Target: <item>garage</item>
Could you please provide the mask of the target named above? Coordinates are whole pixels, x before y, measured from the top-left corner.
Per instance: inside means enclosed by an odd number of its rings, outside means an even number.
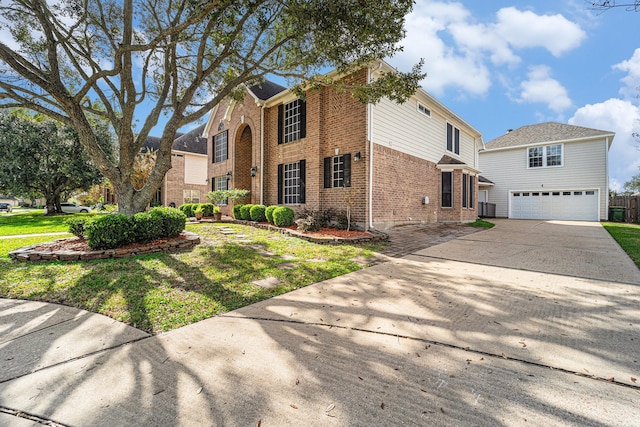
[[[516,219],[547,219],[572,220],[599,221],[599,215],[598,209],[599,203],[599,191],[596,189],[588,190],[539,191],[519,191],[510,193],[510,212],[509,217]]]

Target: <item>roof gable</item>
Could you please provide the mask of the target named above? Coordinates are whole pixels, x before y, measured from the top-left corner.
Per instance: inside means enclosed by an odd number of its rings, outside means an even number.
[[[489,150],[494,149],[531,145],[535,144],[584,139],[589,139],[597,137],[614,136],[614,132],[601,130],[571,125],[553,122],[542,123],[524,126],[509,132],[485,144],[485,148]]]
[[[207,139],[202,137],[205,126],[204,124],[197,127],[185,134],[179,133],[176,134],[176,138],[172,145],[172,150],[198,154],[207,154]],[[154,151],[159,150],[160,138],[152,136],[149,136],[145,142],[141,151],[144,153],[148,150]]]

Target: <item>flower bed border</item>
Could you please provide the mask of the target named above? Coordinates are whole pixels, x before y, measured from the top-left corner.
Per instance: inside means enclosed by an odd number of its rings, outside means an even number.
[[[161,252],[171,252],[184,249],[189,249],[200,243],[201,240],[199,235],[195,233],[187,231],[183,231],[178,238],[160,243],[156,243],[152,242],[135,246],[131,248],[120,248],[104,250],[76,251],[41,251],[35,250],[35,248],[49,245],[53,245],[65,239],[58,239],[52,242],[40,243],[20,248],[8,253],[9,257],[16,261],[22,262],[43,261],[82,261],[115,258],[123,258],[138,255]]]

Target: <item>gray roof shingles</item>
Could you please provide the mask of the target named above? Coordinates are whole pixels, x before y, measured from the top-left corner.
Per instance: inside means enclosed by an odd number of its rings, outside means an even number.
[[[492,149],[522,146],[541,143],[574,140],[610,135],[614,135],[614,132],[600,130],[577,126],[553,122],[542,123],[524,126],[509,132],[485,144],[486,149]]]
[[[200,154],[207,154],[207,139],[202,137],[201,136],[206,125],[203,124],[184,134],[180,133],[176,133],[176,138],[172,145],[172,149],[178,151]],[[160,138],[152,136],[149,136],[146,141],[141,151],[145,152],[149,149],[154,151],[159,148]]]
[[[257,98],[264,101],[286,90],[286,88],[276,83],[272,82],[268,80],[264,80],[264,81],[258,84],[251,86],[249,89]]]

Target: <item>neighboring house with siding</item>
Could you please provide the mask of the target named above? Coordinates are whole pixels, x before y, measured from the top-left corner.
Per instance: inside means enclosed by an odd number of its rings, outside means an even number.
[[[238,188],[251,190],[250,203],[289,205],[296,211],[334,208],[340,212],[351,206],[352,220],[362,227],[383,229],[396,224],[430,222],[470,222],[477,218],[478,151],[483,147],[482,134],[422,89],[401,105],[384,98],[377,104],[362,104],[348,94],[329,87],[307,92],[305,100],[298,99],[292,91],[269,81],[247,89],[244,99],[237,101],[224,101],[213,109],[203,132],[208,144],[208,173],[209,190]],[[395,72],[388,64],[381,61],[347,77],[359,83],[376,78],[383,72]],[[222,212],[229,213],[230,207],[225,207]]]
[[[551,122],[525,126],[509,132],[485,144],[485,148],[479,153],[484,177],[488,178],[489,183],[480,182],[480,199],[496,204],[496,216],[523,219],[606,220],[608,213],[608,152],[615,136],[614,132]]]

